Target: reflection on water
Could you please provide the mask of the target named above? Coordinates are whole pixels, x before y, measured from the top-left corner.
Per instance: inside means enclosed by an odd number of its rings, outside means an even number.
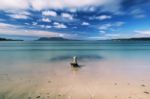
[[[81,55],[74,55],[75,56],[77,56],[78,60],[82,61],[87,60],[99,60],[104,58],[99,55],[85,55],[79,54]],[[73,57],[73,55],[63,55],[61,56],[59,56],[50,58],[50,61],[64,61],[72,59]]]

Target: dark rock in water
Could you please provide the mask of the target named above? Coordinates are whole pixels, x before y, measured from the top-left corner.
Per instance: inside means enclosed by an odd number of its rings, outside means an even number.
[[[116,83],[114,83],[114,85],[119,85]]]
[[[144,92],[145,94],[149,94],[149,92],[145,91]]]
[[[76,63],[70,63],[71,66],[76,67],[81,67]]]
[[[75,67],[79,67],[78,63],[77,62],[77,58],[78,57],[74,56],[72,61],[71,64],[70,62],[71,66]]]
[[[35,97],[38,98],[40,98],[40,96]]]
[[[31,97],[27,98],[30,99],[31,99]]]
[[[61,96],[61,94],[58,94],[58,96]]]
[[[147,87],[143,84],[140,86],[145,87]]]

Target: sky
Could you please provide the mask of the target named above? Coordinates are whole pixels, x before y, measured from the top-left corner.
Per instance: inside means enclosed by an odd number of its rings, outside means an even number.
[[[91,40],[104,39],[121,38],[144,37],[150,37],[150,0],[0,0],[0,37],[28,40],[32,40],[36,39],[40,37],[62,37],[72,39],[86,39]]]

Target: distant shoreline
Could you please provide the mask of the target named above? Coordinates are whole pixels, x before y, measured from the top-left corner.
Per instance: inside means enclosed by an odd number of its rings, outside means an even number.
[[[40,37],[42,38],[38,38],[37,40],[30,40],[33,41],[150,41],[150,37],[146,37],[132,38],[123,38],[113,39],[99,40],[84,40],[70,39],[59,37]],[[18,39],[14,39],[0,38],[0,41],[26,41],[24,40],[19,39],[21,40]]]
[[[10,39],[4,38],[0,38],[0,41],[24,41],[22,40]]]
[[[72,39],[68,39],[60,37],[42,37],[34,41],[150,41],[150,37],[146,37],[136,38],[123,38],[119,39],[121,38],[117,39],[113,39],[99,40],[82,40]]]

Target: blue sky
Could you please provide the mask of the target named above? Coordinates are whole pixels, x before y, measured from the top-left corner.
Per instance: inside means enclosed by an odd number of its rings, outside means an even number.
[[[30,40],[35,39],[41,37],[61,37],[75,39],[88,39],[92,40],[97,39],[125,38],[136,37],[150,37],[150,0],[0,0],[0,37],[15,38],[19,39]]]

